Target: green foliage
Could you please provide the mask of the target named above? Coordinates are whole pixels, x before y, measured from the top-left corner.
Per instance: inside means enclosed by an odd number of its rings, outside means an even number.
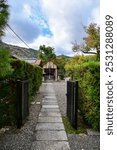
[[[58,75],[59,75],[61,79],[63,79],[66,73],[65,68],[64,68],[66,63],[68,62],[68,58],[66,58],[63,54],[60,58],[56,58],[55,61],[54,59],[55,65],[56,63],[59,69]]]
[[[97,24],[93,23],[91,23],[88,27],[84,27],[85,29],[86,34],[87,32],[87,36],[83,38],[84,42],[85,43],[79,44],[78,45],[76,41],[72,43],[73,45],[72,49],[74,52],[78,52],[80,51],[84,53],[92,54],[96,54],[98,59],[99,59],[100,55],[100,28]]]
[[[10,56],[10,52],[7,50],[1,47],[0,48],[0,78],[2,78],[6,76],[7,76],[12,73],[13,70],[10,64],[11,61]]]
[[[80,105],[80,109],[85,118],[85,119],[89,125],[90,125],[95,129],[99,130],[100,118],[100,66],[99,62],[96,62],[90,61],[88,62],[83,64],[75,67],[74,75],[74,79],[75,79],[79,81],[79,96],[80,102],[79,107]]]
[[[16,119],[15,116],[15,91],[13,86],[12,85],[11,81],[7,79],[4,79],[0,80],[0,127],[2,127],[4,125],[12,125],[14,124]]]
[[[39,48],[38,54],[38,58],[42,60],[44,63],[48,61],[53,60],[57,57],[56,56],[54,52],[54,48],[50,47],[51,46],[46,47],[45,45],[41,46]]]
[[[8,6],[6,2],[6,0],[0,0],[0,39],[2,35],[3,37],[4,33],[4,29],[7,23],[9,14],[8,11]]]
[[[29,80],[30,96],[34,96],[35,94],[42,82],[42,68],[40,68],[40,67],[36,65],[32,65],[24,61],[23,61],[16,59],[17,60],[13,60],[12,63],[11,63],[14,69],[14,71],[12,75],[12,79],[16,81],[17,80]]]
[[[63,124],[64,122],[65,131],[69,134],[75,134],[76,132],[76,131],[71,125],[68,118],[64,116],[62,116]]]
[[[91,60],[93,61],[97,61],[96,56],[92,55],[94,56],[75,56],[68,61],[65,65],[64,67],[66,71],[70,73],[71,75],[71,71],[72,73],[75,69],[75,67],[76,67],[83,64],[83,63],[87,62]]]
[[[19,80],[29,80],[29,99],[32,100],[33,96],[35,96],[36,93],[40,86],[42,82],[42,68],[41,68],[36,65],[32,65],[24,61],[18,60],[17,59],[13,59],[11,63],[12,66],[14,70],[11,75],[8,76],[7,79],[1,80],[0,83],[0,127],[2,127],[4,125],[11,125],[15,124],[16,120],[16,105],[15,107],[16,99],[16,81]]]
[[[85,43],[84,50],[87,52],[91,51],[91,49],[96,50],[97,55],[99,58],[100,52],[100,27],[96,25],[98,24],[90,24],[89,27],[86,28],[87,37],[84,38]]]
[[[77,56],[73,58],[65,65],[66,72],[67,71],[72,78],[72,79],[80,81],[79,82],[79,98],[80,102],[79,104],[79,108],[82,113],[82,114],[84,117],[86,122],[93,127],[93,128],[98,130],[99,129],[100,117],[100,80],[100,64],[98,60],[97,62],[96,56]]]
[[[84,125],[80,126],[82,125],[78,126],[78,129],[76,130],[72,127],[68,118],[64,116],[62,116],[63,124],[64,122],[65,131],[69,134],[75,134],[86,133],[86,127]],[[78,123],[79,125],[79,122]]]

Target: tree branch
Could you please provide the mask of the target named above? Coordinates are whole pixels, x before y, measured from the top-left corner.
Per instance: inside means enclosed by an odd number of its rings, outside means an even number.
[[[82,50],[80,51],[86,54],[98,54],[96,52],[84,51]]]

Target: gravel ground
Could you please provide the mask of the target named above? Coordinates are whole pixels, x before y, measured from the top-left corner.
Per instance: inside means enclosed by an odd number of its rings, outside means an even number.
[[[7,127],[7,129],[9,128],[9,131],[3,132],[5,133],[0,133],[0,150],[30,150],[30,147],[33,140],[33,134],[36,124],[38,116],[41,106],[41,105],[35,103],[37,102],[41,102],[42,96],[42,90],[43,90],[41,87],[40,92],[38,92],[36,97],[34,99],[33,104],[31,104],[29,117],[28,117],[26,122],[24,126],[20,129],[18,129],[15,127]]]
[[[79,134],[81,135],[75,134],[67,134],[69,143],[70,145],[71,150],[99,150],[100,148],[100,138],[99,133],[95,132],[91,130],[92,131],[87,133],[88,134]],[[64,116],[66,116],[66,82],[62,81],[64,82],[53,82],[54,88],[58,102],[61,113]],[[89,131],[90,131],[90,130],[86,130]]]

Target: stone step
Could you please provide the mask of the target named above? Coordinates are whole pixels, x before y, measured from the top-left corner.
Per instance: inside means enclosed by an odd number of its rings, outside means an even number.
[[[42,102],[42,105],[58,105],[57,101],[53,102],[45,101],[47,102]]]
[[[36,141],[34,142],[33,143],[31,149],[32,150],[70,150],[69,143],[66,141]]]
[[[39,116],[53,116],[54,117],[61,116],[60,112],[40,112]]]
[[[52,103],[57,103],[58,104],[57,100],[56,99],[54,100],[50,100],[46,99],[45,101],[45,99],[41,102],[43,103],[47,103],[45,102],[49,103],[47,102]]]
[[[58,141],[56,140],[61,141],[67,141],[67,139],[66,132],[64,131],[37,131],[35,135],[35,140],[38,141],[38,140],[41,141],[45,141],[43,140],[48,141]]]
[[[49,131],[54,131],[58,130],[56,131],[65,130],[64,127],[63,123],[37,123],[35,131],[36,130],[40,130],[44,131],[44,130],[46,131],[51,130]]]
[[[49,122],[47,123],[56,122],[54,123],[62,122],[62,118],[60,117],[48,117],[42,116],[44,117],[39,117],[38,120],[38,122]]]
[[[42,105],[42,108],[59,108],[58,105]]]
[[[45,112],[43,111],[50,112],[60,112],[59,108],[41,108],[41,112]]]
[[[56,99],[56,96],[50,96],[52,95],[48,96],[44,96],[45,99]]]

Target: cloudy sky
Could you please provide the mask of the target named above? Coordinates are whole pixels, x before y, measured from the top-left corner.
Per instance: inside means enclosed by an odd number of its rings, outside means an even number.
[[[95,23],[99,24],[99,0],[46,0],[8,0],[10,14],[8,23],[13,30],[32,48],[38,50],[39,46],[44,44],[48,46],[48,45],[54,47],[57,55],[63,54],[68,55],[72,55],[72,44],[70,44],[74,41],[78,41],[76,42],[81,43],[83,38],[85,34],[83,27],[84,25],[87,26],[91,23]],[[22,42],[18,40],[9,28],[8,29],[7,27],[5,31],[6,33],[5,37],[3,37],[3,41],[14,45],[18,45],[23,47],[27,47]]]

